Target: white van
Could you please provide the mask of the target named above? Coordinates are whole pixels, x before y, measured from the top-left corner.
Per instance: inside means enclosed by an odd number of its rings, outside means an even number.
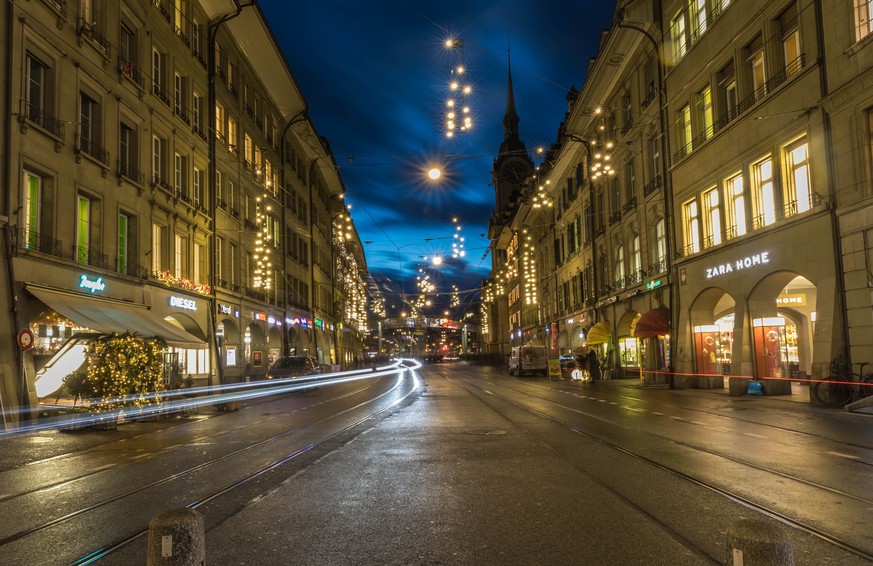
[[[514,346],[509,357],[508,368],[510,375],[537,374],[544,376],[548,376],[548,363],[545,346],[538,345]]]

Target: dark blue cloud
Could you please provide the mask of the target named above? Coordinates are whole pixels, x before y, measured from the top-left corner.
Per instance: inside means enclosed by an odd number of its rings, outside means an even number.
[[[521,135],[529,149],[552,142],[566,111],[566,94],[571,87],[581,87],[588,59],[595,55],[601,29],[607,27],[615,5],[610,2],[583,2],[506,0],[498,3],[449,0],[439,2],[404,0],[289,2],[285,0],[259,0],[305,96],[318,131],[329,139],[347,189],[352,215],[364,246],[370,272],[386,290],[414,292],[418,267],[428,265],[420,257],[439,253],[450,260],[430,273],[440,292],[448,292],[453,284],[462,290],[475,289],[488,274],[491,259],[481,260],[489,242],[484,236],[495,203],[490,168],[503,135],[502,122],[506,102],[507,48],[511,47],[512,69]],[[464,57],[473,85],[474,132],[448,141],[442,134],[445,90],[452,60],[459,55],[442,47],[448,32],[464,39]],[[459,217],[465,238],[466,257],[451,260],[452,217]],[[445,167],[445,178],[438,184],[426,182],[425,169],[435,162]]]

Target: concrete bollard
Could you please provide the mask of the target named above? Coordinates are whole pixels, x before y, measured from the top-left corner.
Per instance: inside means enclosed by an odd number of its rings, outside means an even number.
[[[203,517],[200,513],[192,509],[184,508],[173,508],[164,511],[153,517],[149,524],[147,566],[203,566],[205,562],[205,530]]]
[[[727,556],[725,562],[726,566],[794,566],[792,542],[786,533],[771,522],[755,519],[740,519],[732,524],[728,529],[726,535]]]

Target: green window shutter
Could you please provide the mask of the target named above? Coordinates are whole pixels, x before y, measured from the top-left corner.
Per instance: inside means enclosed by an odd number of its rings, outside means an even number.
[[[78,201],[77,248],[77,261],[80,263],[88,263],[89,239],[90,201],[85,197],[79,196]]]
[[[25,221],[26,225],[25,229],[26,233],[25,244],[27,248],[36,248],[38,243],[39,233],[39,212],[41,183],[42,179],[39,176],[26,172],[26,202]]]
[[[121,273],[127,273],[127,263],[128,229],[128,217],[123,214],[119,214],[118,221],[118,267],[117,271]]]

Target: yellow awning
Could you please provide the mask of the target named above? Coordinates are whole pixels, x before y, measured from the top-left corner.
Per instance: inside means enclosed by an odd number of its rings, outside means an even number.
[[[609,322],[605,320],[597,323],[590,328],[587,334],[586,343],[588,345],[607,343],[611,332],[611,326]]]
[[[127,332],[143,337],[159,336],[165,339],[169,345],[182,348],[207,348],[206,343],[153,313],[148,306],[119,300],[79,294],[69,291],[27,284],[26,289],[46,305],[65,317],[94,331],[107,334],[114,333],[121,334]]]

